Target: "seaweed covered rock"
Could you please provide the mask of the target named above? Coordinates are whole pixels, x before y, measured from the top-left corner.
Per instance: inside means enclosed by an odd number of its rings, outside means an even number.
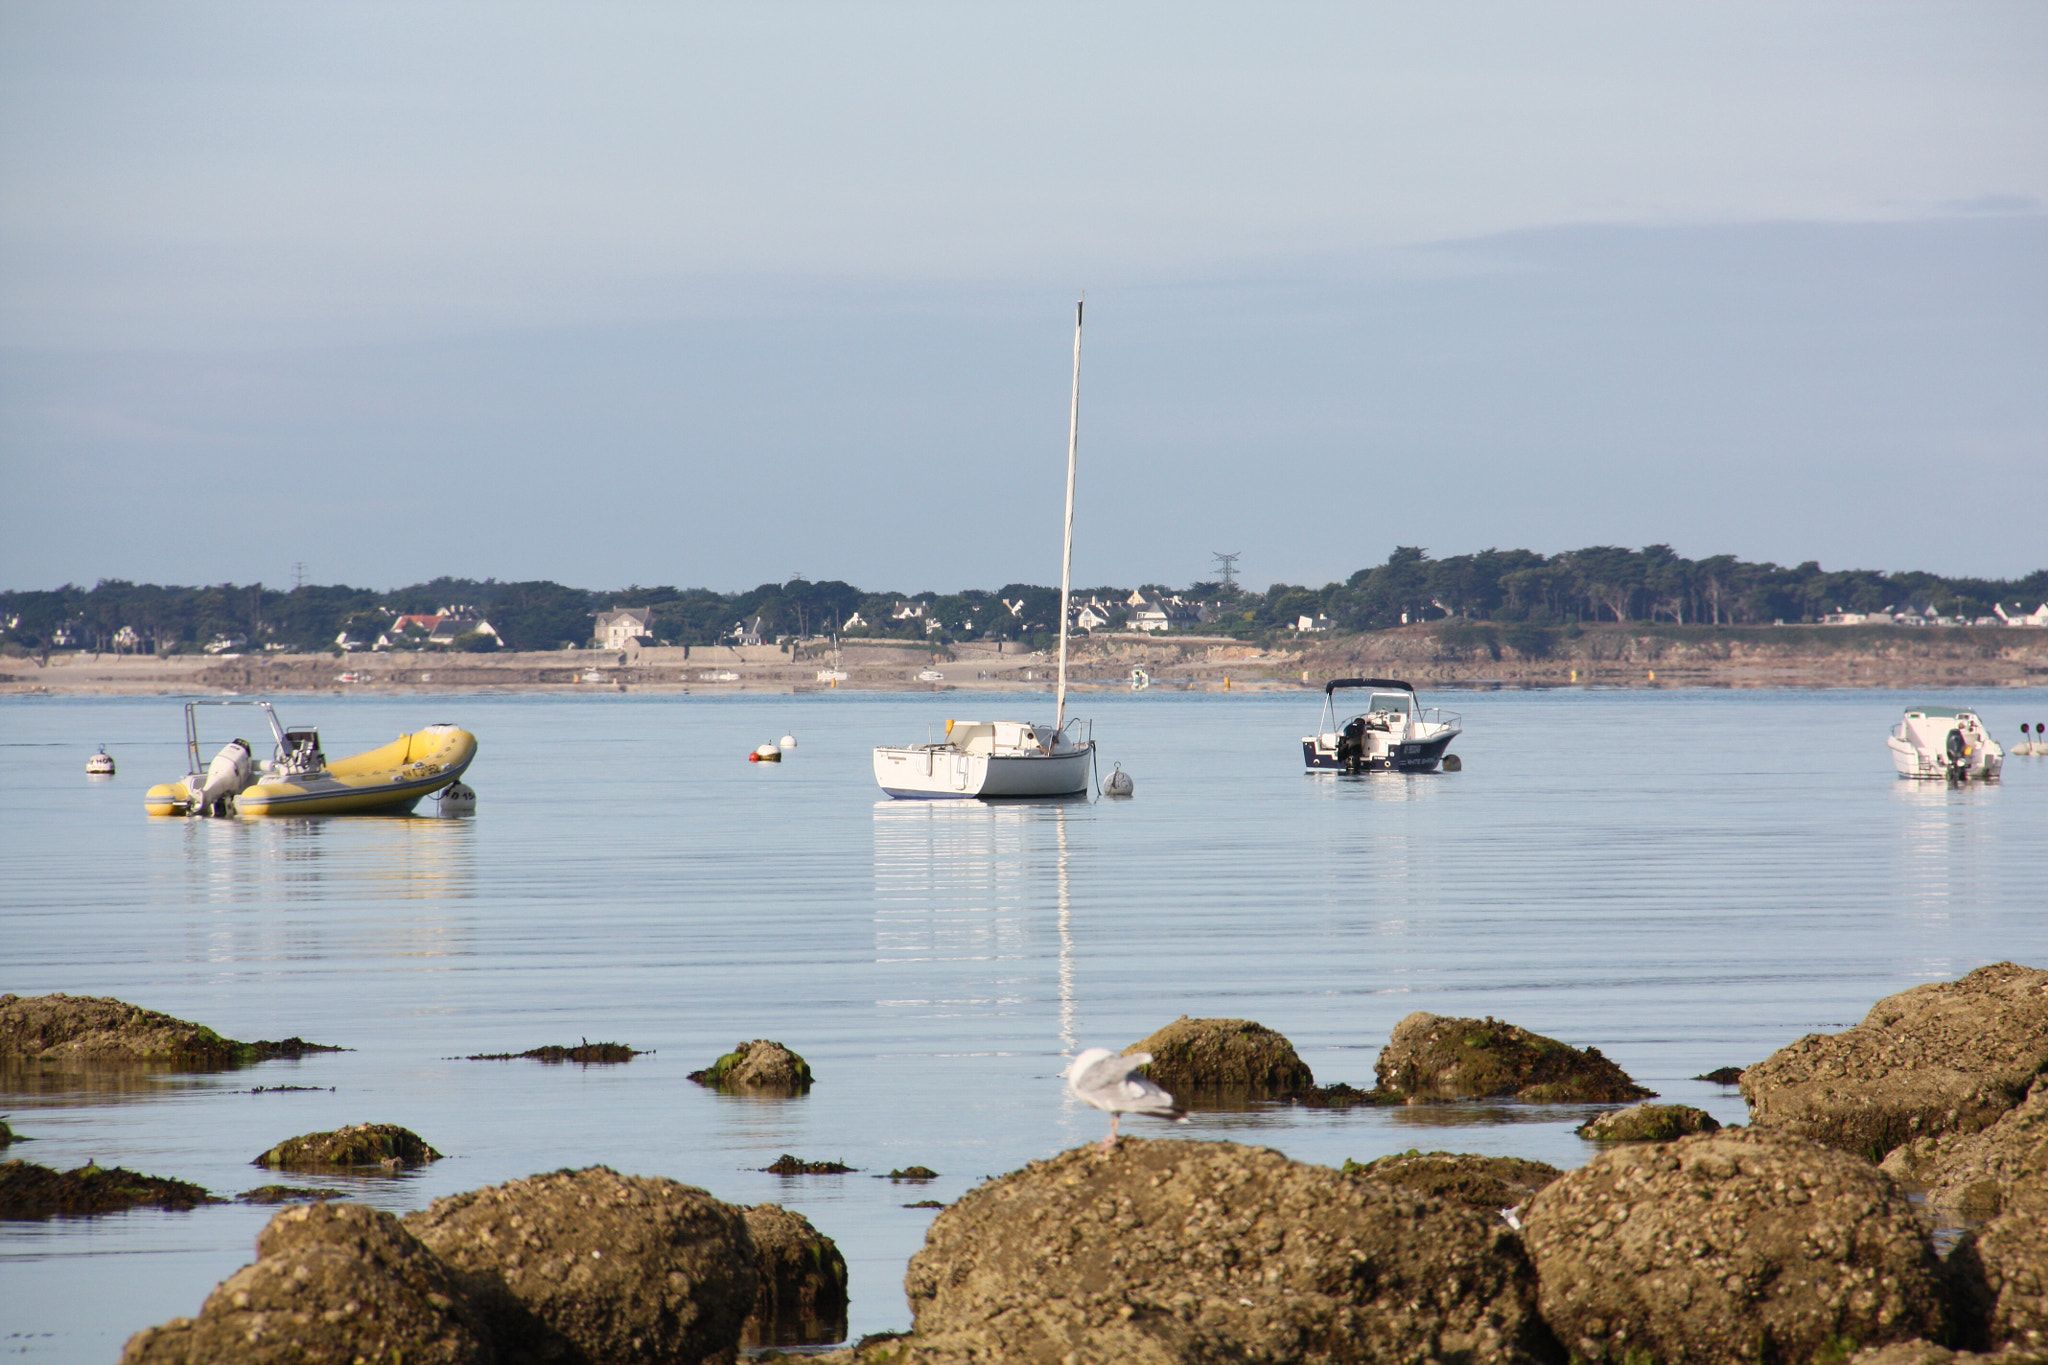
[[[689,1074],[688,1079],[711,1088],[766,1094],[795,1094],[807,1091],[813,1083],[812,1071],[805,1060],[778,1042],[769,1039],[738,1043],[733,1051],[720,1057],[709,1068]]]
[[[1858,1158],[1810,1141],[1735,1131],[1690,1136],[1667,1144],[1618,1146],[1544,1188],[1522,1215],[1524,1243],[1538,1271],[1543,1316],[1564,1346],[1586,1361],[1807,1361],[1863,1346],[1943,1336],[1946,1328],[1943,1269],[1904,1197],[1886,1176]]]
[[[1184,1016],[1124,1050],[1124,1054],[1150,1053],[1153,1060],[1142,1070],[1152,1081],[1178,1096],[1222,1091],[1254,1098],[1281,1098],[1314,1088],[1314,1076],[1285,1036],[1253,1021],[1237,1019],[1195,1019]]]
[[[5,1120],[0,1120],[0,1150],[4,1150],[16,1140],[17,1136]]]
[[[2048,1354],[2048,1186],[2031,1184],[2014,1191],[2004,1211],[1963,1236],[1950,1256],[1949,1267],[1956,1286],[1964,1339],[1980,1347],[2017,1347]]]
[[[1557,1168],[1541,1162],[1511,1157],[1493,1157],[1471,1154],[1411,1151],[1382,1157],[1363,1164],[1347,1161],[1343,1173],[1377,1184],[1400,1187],[1428,1196],[1488,1212],[1519,1206],[1563,1173]]]
[[[1420,1100],[1507,1097],[1539,1102],[1613,1103],[1653,1097],[1653,1092],[1635,1084],[1622,1069],[1591,1046],[1582,1050],[1495,1019],[1446,1018],[1416,1011],[1399,1022],[1375,1065],[1379,1088]]]
[[[759,1274],[742,1212],[693,1187],[662,1178],[626,1177],[602,1166],[542,1175],[443,1199],[405,1217],[403,1225],[450,1267],[489,1325],[506,1365],[524,1361],[664,1362],[729,1357],[754,1306]]]
[[[292,1057],[341,1049],[293,1038],[277,1041],[242,1042],[221,1036],[212,1029],[109,997],[76,997],[59,993],[41,996],[0,995],[0,1059],[80,1063],[132,1061],[174,1062],[199,1067],[228,1067],[279,1057]]]
[[[353,1166],[411,1167],[436,1160],[443,1156],[416,1134],[401,1126],[389,1124],[358,1124],[327,1132],[305,1134],[282,1142],[255,1158],[252,1164],[280,1169],[322,1169]]]
[[[1925,1192],[1927,1211],[1940,1223],[1980,1220],[1997,1214],[2015,1192],[2026,1186],[2048,1188],[2048,1077],[2037,1079],[2023,1103],[1987,1128],[1971,1133],[1952,1133],[1904,1142],[1886,1155],[1881,1167],[1904,1185]]]
[[[196,1184],[138,1173],[120,1167],[102,1168],[91,1162],[66,1172],[20,1160],[0,1161],[0,1218],[29,1219],[100,1214],[147,1206],[182,1211],[205,1204],[225,1202]]]
[[[1534,1280],[1516,1239],[1500,1219],[1291,1160],[1272,1150],[1225,1143],[1128,1139],[1113,1152],[1077,1149],[980,1186],[937,1215],[904,1283],[916,1318],[914,1336],[874,1353],[921,1361],[1100,1362],[1290,1361],[1308,1364],[1451,1358],[1475,1364],[1546,1359],[1550,1341],[1534,1311]]]
[[[477,1054],[465,1056],[463,1060],[536,1060],[548,1064],[612,1065],[626,1063],[643,1053],[629,1046],[613,1042],[589,1043],[586,1038],[578,1045],[546,1045],[517,1053]]]
[[[308,1361],[401,1361],[433,1365],[488,1365],[496,1358],[481,1322],[445,1267],[387,1213],[351,1203],[323,1203],[294,1207],[276,1215],[257,1238],[258,1259],[221,1283],[206,1300],[196,1319],[178,1319],[130,1338],[121,1365],[295,1365]]]
[[[236,1196],[236,1202],[251,1204],[274,1204],[345,1199],[348,1192],[339,1189],[268,1184],[245,1191]]]
[[[1577,1135],[1592,1141],[1607,1143],[1632,1142],[1664,1142],[1692,1134],[1717,1132],[1721,1127],[1720,1123],[1702,1110],[1689,1106],[1641,1104],[1624,1109],[1608,1111],[1597,1115],[1575,1129]]]
[[[804,1216],[767,1203],[744,1210],[744,1219],[753,1243],[760,1282],[752,1313],[744,1327],[740,1343],[746,1348],[831,1343],[846,1337],[849,1269],[834,1240],[817,1231]]]
[[[1919,986],[1877,1002],[1860,1024],[1839,1034],[1810,1034],[1744,1071],[1740,1085],[1754,1125],[1790,1132],[1880,1161],[1893,1149],[1913,1139],[1982,1130],[2019,1105],[2037,1075],[2048,1068],[2048,971],[2003,963],[1974,970],[1959,980]]]

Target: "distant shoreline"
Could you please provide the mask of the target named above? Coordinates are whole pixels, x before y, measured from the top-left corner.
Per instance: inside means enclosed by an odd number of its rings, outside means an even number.
[[[1143,669],[1157,691],[1303,691],[1338,676],[1398,676],[1425,687],[1852,688],[2028,687],[2048,685],[2048,630],[1741,628],[1718,631],[1593,627],[1551,645],[1543,658],[1525,658],[1485,637],[1453,640],[1427,627],[1337,637],[1315,636],[1272,650],[1220,637],[1101,635],[1078,642],[1069,661],[1070,686],[1083,691],[1127,690],[1133,669]],[[661,647],[516,653],[379,653],[243,656],[123,656],[65,652],[41,663],[31,658],[0,658],[0,695],[163,695],[307,692],[483,692],[581,694],[627,691],[679,694],[1050,690],[1056,665],[1048,655],[990,641],[929,648],[911,641],[796,645]],[[943,675],[937,682],[916,677],[927,668]]]

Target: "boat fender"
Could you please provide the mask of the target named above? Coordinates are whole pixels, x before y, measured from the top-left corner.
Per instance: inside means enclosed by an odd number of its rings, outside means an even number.
[[[1447,754],[1443,757],[1441,767],[1444,772],[1462,772],[1462,760],[1457,754]]]

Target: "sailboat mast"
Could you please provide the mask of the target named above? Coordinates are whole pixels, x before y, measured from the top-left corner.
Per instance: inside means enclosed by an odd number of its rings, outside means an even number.
[[[1066,487],[1060,609],[1060,630],[1055,730],[1063,732],[1067,682],[1067,667],[1069,632],[1069,605],[1071,589],[1071,557],[1073,538],[1073,518],[1078,422],[1079,387],[1084,299],[1077,301],[1073,361],[1073,375]]]

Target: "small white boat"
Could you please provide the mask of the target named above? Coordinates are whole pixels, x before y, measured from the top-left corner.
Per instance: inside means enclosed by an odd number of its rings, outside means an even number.
[[[1459,714],[1420,706],[1411,683],[1402,680],[1362,678],[1331,679],[1325,686],[1325,704],[1318,732],[1301,740],[1307,770],[1355,773],[1376,771],[1431,772],[1445,761],[1447,747],[1461,732]],[[1339,690],[1366,689],[1369,697],[1364,710],[1339,725],[1333,698]]]
[[[86,766],[86,773],[90,776],[116,776],[116,767],[114,759],[107,752],[103,745],[96,754],[89,756]]]
[[[1129,674],[1130,689],[1135,692],[1148,689],[1150,682],[1149,674],[1143,667],[1134,667]]]
[[[1899,777],[1921,779],[1996,780],[2000,772],[2005,752],[1990,736],[1975,713],[1965,709],[1928,705],[1908,706],[1902,719],[1887,737],[1887,746]]]
[[[816,681],[832,684],[842,681],[848,681],[850,676],[845,670],[834,668],[825,668],[817,671],[816,676]]]
[[[944,681],[944,673],[934,668],[926,668],[916,674],[916,680],[929,683]]]
[[[1071,562],[1081,344],[1082,306],[1077,304],[1067,473],[1061,595],[1059,663],[1055,718],[1049,726],[1015,721],[966,722],[947,720],[944,740],[917,745],[878,746],[872,755],[875,780],[888,795],[899,798],[1044,798],[1085,794],[1096,753],[1089,725],[1079,720],[1068,722],[1065,713],[1070,616]],[[919,674],[920,680],[935,681],[942,676],[933,668]]]
[[[734,670],[711,670],[699,673],[699,681],[722,683],[730,683],[740,681],[740,675]]]

